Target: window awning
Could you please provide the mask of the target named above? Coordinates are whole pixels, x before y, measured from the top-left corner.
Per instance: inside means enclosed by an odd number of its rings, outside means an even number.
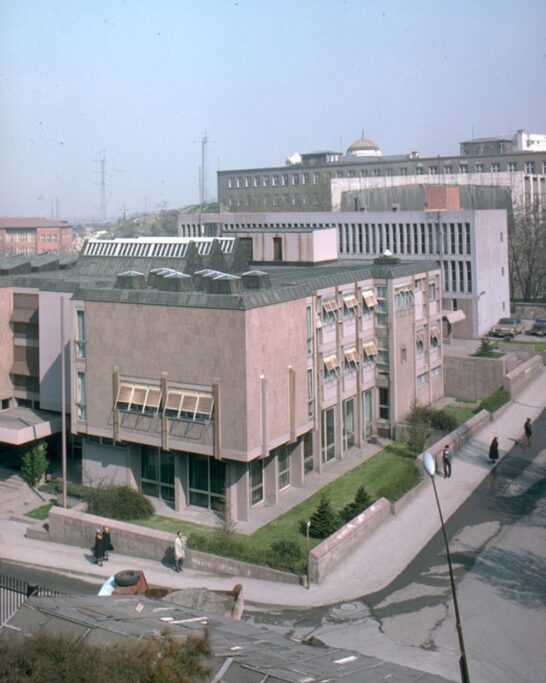
[[[315,312],[314,315],[315,326],[318,330],[319,329],[322,327],[322,321],[319,315]]]
[[[343,298],[344,305],[348,308],[356,308],[358,305],[358,301],[356,297],[352,294],[348,295],[344,295]]]
[[[369,307],[367,308],[372,308],[376,306],[378,302],[375,294],[373,290],[366,290],[362,292],[362,296],[366,305]]]
[[[438,339],[438,328],[435,326],[430,328],[430,335],[431,339]]]
[[[160,406],[161,398],[161,392],[158,387],[122,382],[119,387],[115,405],[116,409],[120,410],[143,413],[148,412],[157,412]]]
[[[372,356],[376,356],[378,354],[378,350],[375,342],[373,341],[368,341],[363,344],[363,350],[366,355],[370,357]]]
[[[181,389],[172,389],[168,391],[165,407],[165,414],[169,417],[178,419],[182,418],[186,419],[197,420],[210,419],[214,404],[214,400],[212,394],[207,393]]]
[[[327,300],[323,300],[323,309],[328,312],[334,312],[336,311],[338,307],[337,302],[335,299],[329,299]]]
[[[339,362],[335,353],[330,355],[324,357],[324,365],[329,372],[330,370],[330,372],[334,370],[339,366]]]
[[[344,350],[344,355],[347,362],[355,363],[355,364],[359,362],[359,360],[360,360],[358,351],[356,347],[352,347]]]
[[[465,313],[461,310],[453,310],[449,311],[443,311],[441,316],[451,324],[461,321],[466,319]]]
[[[425,339],[425,334],[423,330],[422,330],[416,333],[416,342],[419,343],[424,343]]]

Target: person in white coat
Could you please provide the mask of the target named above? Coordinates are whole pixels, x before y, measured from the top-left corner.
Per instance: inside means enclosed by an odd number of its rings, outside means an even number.
[[[175,569],[176,572],[180,572],[182,569],[183,562],[185,558],[186,544],[187,539],[186,538],[181,531],[177,532],[177,533],[174,545]]]

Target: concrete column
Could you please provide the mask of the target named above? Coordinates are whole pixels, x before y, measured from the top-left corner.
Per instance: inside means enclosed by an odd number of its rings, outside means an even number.
[[[238,503],[239,491],[239,481],[243,464],[233,461],[225,462],[226,474],[225,485],[226,507],[232,522],[236,522],[240,519],[239,514],[239,507]],[[246,522],[246,517],[242,519]]]
[[[174,462],[174,477],[175,499],[175,510],[180,511],[186,509],[188,505],[187,495],[188,483],[188,457],[186,453],[175,453]]]
[[[141,450],[139,445],[129,445],[126,449],[126,462],[127,466],[126,471],[126,482],[128,487],[140,490],[141,455]]]
[[[278,469],[276,457],[269,455],[264,461],[264,495],[265,503],[269,505],[276,505],[278,501]]]
[[[248,464],[232,462],[229,467],[232,469],[233,485],[233,495],[235,506],[233,509],[234,521],[248,521],[250,508],[250,492]]]

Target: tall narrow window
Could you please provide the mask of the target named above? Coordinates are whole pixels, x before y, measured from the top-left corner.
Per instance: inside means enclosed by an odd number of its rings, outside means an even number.
[[[79,359],[84,359],[86,356],[86,347],[85,349],[86,341],[85,318],[85,311],[81,310],[77,310],[76,315],[76,321],[77,325],[76,334],[76,357]]]
[[[282,238],[278,237],[273,237],[273,261],[282,261],[283,259]]]
[[[87,389],[86,372],[78,372],[76,380],[76,397],[77,419],[84,421],[87,419]]]
[[[314,415],[314,390],[313,371],[312,367],[307,370],[307,377],[308,399],[308,418],[312,419]]]
[[[379,389],[379,415],[380,419],[385,420],[389,420],[389,389],[381,387]]]
[[[355,420],[354,407],[355,403],[353,398],[343,401],[343,434],[344,450],[346,451],[353,447],[355,443]]]
[[[264,500],[263,471],[263,459],[258,459],[253,461],[249,465],[250,488],[251,500],[251,505],[256,505]]]
[[[290,486],[290,460],[288,447],[284,445],[274,450],[277,459],[278,471],[278,489],[281,490]]]
[[[312,431],[306,432],[303,438],[304,460],[304,474],[308,474],[314,470],[314,462],[313,439],[313,435]]]
[[[322,412],[321,439],[321,458],[323,463],[329,462],[335,459],[335,412],[333,407],[327,409]]]

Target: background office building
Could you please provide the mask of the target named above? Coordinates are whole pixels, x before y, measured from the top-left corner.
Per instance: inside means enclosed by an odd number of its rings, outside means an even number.
[[[72,226],[63,221],[55,221],[42,218],[10,218],[0,217],[0,256],[43,254],[72,254]]]
[[[344,154],[337,151],[323,151],[293,155],[287,159],[286,166],[218,171],[218,200],[222,211],[238,212],[305,211],[321,211],[340,210],[341,192],[369,187],[386,187],[393,185],[423,183],[461,185],[503,186],[511,188],[514,206],[545,205],[546,160],[546,135],[518,132],[513,135],[469,140],[460,143],[460,155],[423,157],[417,152],[400,155],[383,156],[377,143],[363,137],[355,141]]]

